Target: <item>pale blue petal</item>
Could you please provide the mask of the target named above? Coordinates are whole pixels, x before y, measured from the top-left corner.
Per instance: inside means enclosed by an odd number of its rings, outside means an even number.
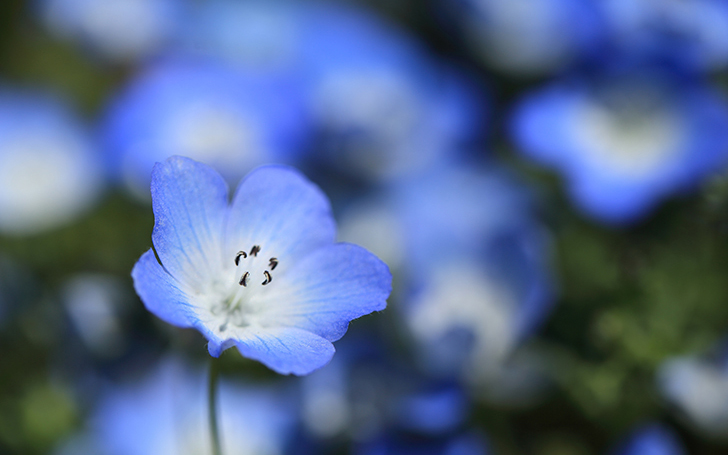
[[[330,341],[335,341],[342,337],[347,329],[349,321],[386,307],[386,300],[391,291],[392,276],[386,264],[363,248],[353,244],[339,243],[320,248],[287,270],[282,270],[280,274],[273,274],[274,280],[270,285],[270,293],[266,297],[261,309],[260,320],[263,325],[273,324],[297,327],[314,333]]]
[[[240,184],[233,200],[226,231],[226,244],[231,258],[237,250],[248,250],[254,245],[260,245],[263,254],[277,257],[296,258],[327,244],[333,243],[335,236],[335,226],[328,200],[321,190],[293,168],[281,166],[265,166],[252,171]]]
[[[142,255],[132,270],[135,290],[142,300],[147,309],[161,319],[173,325],[181,327],[191,327],[193,321],[196,317],[190,304],[188,295],[180,289],[179,283],[160,265],[151,249]]]
[[[248,331],[243,339],[236,341],[237,348],[243,356],[259,361],[280,374],[306,375],[327,364],[331,359],[335,351],[334,346],[327,340],[312,333],[301,329],[290,327],[273,327]]]
[[[165,269],[174,277],[192,290],[201,291],[219,275],[222,267],[222,234],[228,203],[228,190],[227,185],[220,175],[210,167],[187,158],[175,156],[154,165],[151,188],[155,221],[152,238],[155,249]]]

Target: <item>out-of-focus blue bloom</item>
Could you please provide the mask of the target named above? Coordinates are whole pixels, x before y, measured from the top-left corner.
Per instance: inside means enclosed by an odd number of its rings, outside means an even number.
[[[671,194],[688,190],[708,174],[719,170],[728,157],[728,108],[720,95],[696,81],[653,68],[641,71],[631,69],[608,72],[598,79],[579,78],[554,84],[526,97],[517,108],[512,125],[513,138],[523,154],[564,174],[570,194],[579,208],[591,216],[609,223],[628,223],[644,215],[662,199]]]
[[[348,208],[343,217],[342,239],[357,242],[391,260],[401,280],[401,297],[405,303],[402,308],[405,320],[419,346],[423,362],[433,373],[463,375],[470,381],[479,383],[501,377],[508,372],[510,385],[527,383],[528,374],[515,381],[516,370],[524,373],[532,368],[510,366],[506,369],[517,346],[530,336],[550,311],[553,291],[548,269],[548,238],[533,218],[527,194],[507,176],[495,169],[488,171],[472,166],[442,168],[412,180],[404,180],[384,194]]]
[[[325,440],[344,435],[357,442],[378,440],[389,430],[396,429],[424,435],[443,435],[459,430],[466,420],[470,409],[470,404],[464,391],[455,384],[434,382],[429,378],[417,375],[401,367],[401,359],[393,357],[390,347],[371,341],[371,336],[364,337],[360,332],[359,336],[347,337],[346,341],[338,346],[337,356],[328,366],[304,378],[301,382],[301,408],[303,424],[314,439]]]
[[[610,453],[610,455],[684,455],[687,453],[674,433],[666,427],[658,424],[649,424],[638,429],[625,441],[621,443],[614,449]]]
[[[376,442],[363,445],[353,452],[357,455],[486,455],[490,453],[483,437],[473,433],[467,433],[452,437],[432,438],[409,437],[402,435],[387,436]]]
[[[228,201],[228,188],[221,176],[209,167],[186,158],[173,157],[153,167],[152,194],[155,222],[152,238],[154,245],[136,264],[132,273],[136,290],[149,310],[165,321],[180,327],[195,327],[207,337],[210,355],[217,357],[224,350],[235,345],[243,356],[258,360],[279,373],[307,374],[327,363],[335,352],[332,343],[344,335],[350,320],[384,308],[391,289],[391,276],[385,264],[357,245],[334,243],[335,225],[326,196],[295,170],[283,167],[262,167],[249,174],[240,184],[231,205]],[[162,263],[157,262],[155,251]]]
[[[37,5],[38,13],[52,32],[61,37],[79,42],[108,59],[115,61],[130,61],[156,53],[171,41],[178,32],[183,14],[182,7],[185,1],[168,0],[39,0]]]
[[[197,55],[213,56],[250,71],[301,71],[302,59],[301,43],[300,39],[302,31],[301,10],[305,6],[296,2],[278,1],[216,0],[196,3],[179,46],[182,52]]]
[[[69,442],[59,453],[81,455],[209,455],[211,445],[207,422],[208,408],[204,375],[176,361],[164,361],[158,370],[140,380],[110,388],[102,397],[88,425],[88,433]],[[224,454],[245,455],[282,455],[290,439],[293,423],[293,411],[286,403],[286,391],[269,388],[246,386],[221,380],[218,398],[219,423],[221,430]]]
[[[106,121],[105,136],[112,161],[121,172],[121,178],[135,194],[148,195],[149,180],[153,164],[175,154],[179,154],[209,163],[221,171],[228,182],[236,182],[254,167],[266,163],[292,163],[305,146],[307,130],[298,92],[288,81],[266,75],[241,72],[211,61],[189,60],[179,58],[158,63],[142,71],[119,95],[109,108]]]
[[[452,26],[477,56],[491,66],[503,71],[522,74],[537,74],[554,71],[568,65],[575,59],[596,49],[603,38],[604,26],[596,8],[588,2],[577,0],[440,0],[442,7],[448,11],[457,26]]]
[[[720,68],[728,64],[728,4],[721,0],[697,0],[689,1],[667,0],[609,0],[599,3],[608,26],[611,44],[619,50],[648,55],[656,53],[664,54],[677,63],[686,65],[699,70]]]
[[[122,319],[124,311],[124,296],[126,292],[126,288],[121,280],[112,275],[96,274],[81,274],[75,276],[65,283],[61,293],[61,297],[72,324],[87,349],[99,356],[106,357],[117,355],[124,349],[125,337],[123,332]]]
[[[660,369],[658,376],[658,385],[663,395],[689,422],[700,430],[712,436],[728,436],[728,371],[727,358],[724,344],[723,352],[714,358],[691,356],[674,358],[664,363]]]
[[[402,204],[411,208],[403,211],[408,227],[419,227],[410,231],[408,259],[411,263],[410,292],[403,309],[407,324],[415,338],[421,345],[421,355],[433,371],[453,370],[464,376],[468,382],[500,388],[496,383],[506,372],[516,349],[541,323],[550,310],[553,299],[548,267],[547,239],[544,232],[533,219],[524,192],[505,176],[497,172],[479,173],[475,170],[449,169],[424,177],[418,184],[408,185],[403,192]],[[512,377],[507,383],[512,385],[517,382]]]
[[[353,9],[323,5],[307,9],[303,14],[301,50],[310,82],[309,90],[311,114],[319,135],[317,149],[323,161],[336,170],[367,179],[391,179],[431,167],[448,159],[465,144],[472,143],[484,128],[484,109],[482,92],[463,75],[435,64],[414,39],[373,16]]]
[[[57,99],[37,94],[13,92],[6,89],[0,92],[0,232],[12,235],[29,235],[61,226],[68,223],[85,211],[98,199],[104,183],[101,161],[90,134],[65,104]]]

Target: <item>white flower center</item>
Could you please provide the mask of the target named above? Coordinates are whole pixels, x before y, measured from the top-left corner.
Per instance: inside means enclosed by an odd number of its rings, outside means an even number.
[[[262,287],[270,285],[273,281],[274,271],[278,265],[278,259],[274,257],[269,257],[261,255],[262,247],[254,244],[249,251],[241,250],[235,255],[234,259],[237,281],[228,293],[229,297],[223,299],[211,306],[211,314],[224,318],[224,322],[219,327],[219,332],[225,332],[229,323],[239,327],[250,325],[249,316],[254,305],[251,301],[253,296],[258,293]]]
[[[665,103],[651,99],[650,93],[631,92],[621,93],[621,99],[612,100],[612,105],[594,102],[586,102],[574,112],[575,118],[573,122],[574,134],[584,150],[591,154],[591,158],[624,178],[640,178],[652,172],[671,159],[679,152],[685,136],[685,127],[683,118]]]

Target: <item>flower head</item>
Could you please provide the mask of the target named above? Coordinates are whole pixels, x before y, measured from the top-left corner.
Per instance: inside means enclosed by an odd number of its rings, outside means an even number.
[[[513,136],[522,153],[531,159],[558,170],[566,179],[571,196],[577,206],[589,215],[609,224],[627,224],[644,216],[661,200],[674,193],[686,192],[707,176],[723,167],[728,159],[727,149],[728,107],[720,94],[691,75],[683,75],[672,68],[626,61],[615,63],[603,74],[596,76],[581,74],[572,80],[555,84],[525,98],[516,110],[512,125]]]
[[[230,204],[226,182],[212,168],[184,157],[172,157],[154,166],[152,177],[152,194],[155,223],[152,240],[161,265],[151,249],[142,256],[132,271],[136,290],[149,310],[162,319],[176,326],[196,328],[206,336],[210,354],[216,357],[224,350],[235,345],[243,356],[258,360],[279,373],[307,374],[327,363],[335,352],[332,342],[344,335],[350,320],[384,308],[391,289],[391,275],[386,265],[364,249],[352,244],[334,243],[335,226],[328,201],[319,189],[292,168],[273,166],[257,168],[241,182]]]

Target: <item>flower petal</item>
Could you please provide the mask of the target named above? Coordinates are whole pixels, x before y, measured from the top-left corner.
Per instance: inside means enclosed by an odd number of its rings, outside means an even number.
[[[327,364],[331,359],[335,351],[334,347],[331,342],[310,332],[301,329],[290,327],[274,327],[245,330],[246,336],[235,343],[242,356],[259,361],[280,374],[306,375]]]
[[[297,327],[314,333],[330,341],[335,341],[342,337],[348,328],[349,321],[386,307],[386,300],[391,291],[392,276],[386,264],[363,248],[353,244],[339,243],[319,249],[276,278],[277,282],[271,283],[269,293],[260,307],[259,322],[262,326],[277,325]]]
[[[232,252],[258,245],[262,247],[264,253],[286,258],[299,257],[321,246],[332,243],[335,237],[335,225],[328,200],[318,187],[309,181],[295,169],[282,166],[264,166],[253,171],[240,183],[234,198],[226,229],[227,249]]]
[[[192,327],[192,322],[196,317],[190,304],[188,295],[180,289],[179,283],[160,265],[151,249],[142,255],[131,271],[135,289],[148,310],[166,322],[179,327]]]
[[[155,249],[165,269],[174,277],[190,289],[199,291],[212,282],[214,277],[220,275],[222,267],[222,242],[221,238],[228,204],[228,190],[227,185],[220,175],[210,167],[187,158],[175,156],[153,166],[151,187],[155,222],[152,238]]]

